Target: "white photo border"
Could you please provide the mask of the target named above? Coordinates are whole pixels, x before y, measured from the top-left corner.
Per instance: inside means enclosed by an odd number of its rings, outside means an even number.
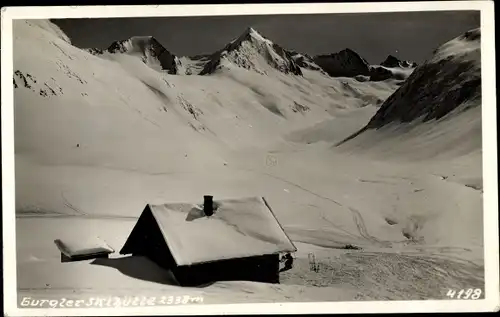
[[[48,315],[52,316],[155,315],[275,314],[371,313],[438,312],[463,312],[496,311],[500,310],[498,222],[498,206],[496,109],[494,1],[430,1],[425,2],[320,3],[297,4],[243,4],[221,5],[171,5],[115,6],[5,7],[1,9],[1,76],[2,80],[1,109],[3,233],[4,303],[4,314],[10,316],[33,316]],[[16,280],[16,267],[14,133],[13,89],[11,78],[13,73],[13,39],[12,28],[13,20],[18,19],[108,18],[119,17],[216,16],[245,15],[324,14],[347,13],[403,12],[414,11],[461,11],[464,10],[480,10],[481,21],[482,109],[482,132],[484,204],[484,229],[485,299],[479,300],[371,301],[252,304],[189,305],[154,307],[49,309],[38,309],[18,308]]]

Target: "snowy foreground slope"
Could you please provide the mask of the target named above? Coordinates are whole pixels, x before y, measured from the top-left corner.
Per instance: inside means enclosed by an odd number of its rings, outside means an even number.
[[[221,61],[226,67],[202,76],[175,75],[151,67],[135,54],[108,54],[104,58],[74,47],[57,27],[45,21],[14,21],[14,58],[17,246],[18,288],[20,295],[31,296],[78,298],[100,295],[203,295],[205,303],[445,298],[448,288],[482,287],[483,283],[482,199],[480,191],[447,178],[453,176],[480,180],[480,156],[450,156],[444,161],[429,155],[425,160],[413,161],[397,152],[403,144],[396,140],[386,154],[395,153],[388,161],[376,159],[375,151],[357,155],[331,146],[364,127],[386,99],[398,88],[398,81],[361,82],[352,78],[332,78],[319,71],[299,66],[302,75],[284,72],[259,56],[252,55],[262,73],[236,66],[237,58]],[[294,269],[282,273],[280,285],[245,282],[219,282],[203,288],[183,289],[172,284],[168,274],[147,259],[115,256],[108,260],[61,263],[54,239],[83,239],[97,235],[116,250],[121,248],[145,205],[169,202],[201,202],[204,193],[220,199],[257,196],[266,198],[286,232],[298,247]],[[320,272],[309,271],[308,254],[314,253]],[[446,133],[424,142],[431,144],[451,135]],[[477,107],[464,113],[481,118]],[[245,52],[262,52],[247,45]],[[467,45],[449,49],[456,53]],[[440,73],[430,79],[439,80]]]

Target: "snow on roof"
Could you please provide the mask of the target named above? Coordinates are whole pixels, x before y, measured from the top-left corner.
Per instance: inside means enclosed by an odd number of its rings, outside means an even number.
[[[114,253],[114,249],[109,246],[108,244],[97,237],[90,237],[84,240],[77,238],[73,238],[67,237],[63,240],[57,238],[54,242],[60,251],[62,253],[70,258],[75,256],[88,255],[109,254]]]
[[[176,262],[180,266],[221,260],[287,252],[296,252],[296,248],[284,232],[264,198],[258,197],[250,197],[248,198],[213,201],[217,208],[212,216],[208,217],[204,215],[202,205],[183,203],[156,205],[149,205],[153,215],[157,222]]]

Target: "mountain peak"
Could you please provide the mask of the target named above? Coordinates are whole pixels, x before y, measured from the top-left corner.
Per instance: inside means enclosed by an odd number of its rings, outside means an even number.
[[[286,74],[290,73],[301,76],[302,72],[299,66],[295,63],[291,53],[264,37],[252,27],[248,27],[239,37],[229,43],[221,50],[212,55],[211,61],[205,65],[204,69],[200,73],[200,75],[210,74],[221,68],[222,62],[237,66],[241,68],[250,69],[260,73],[266,73],[265,69],[270,67]]]
[[[178,58],[164,47],[154,36],[148,35],[150,36],[133,36],[127,39],[115,41],[104,51],[88,49],[90,53],[97,55],[103,54],[105,52],[112,54],[126,54],[139,57],[146,65],[158,70],[167,71],[171,74],[177,74],[177,68]]]
[[[245,33],[256,39],[260,40],[264,40],[269,41],[260,33],[255,29],[252,27],[248,27]]]
[[[133,36],[127,39],[115,41],[106,50],[111,53],[132,53],[143,52],[147,49],[160,52],[166,50],[157,39],[152,36]]]
[[[398,58],[390,54],[390,55],[386,56],[388,57],[379,65],[392,68],[393,67],[399,67],[401,62]]]
[[[396,67],[405,68],[414,68],[418,65],[414,62],[405,60],[403,61],[392,55],[388,55],[388,57],[379,65],[386,67],[392,68]]]
[[[242,42],[246,41],[250,41],[256,43],[267,43],[273,45],[272,41],[269,40],[263,36],[256,30],[252,27],[247,27],[243,33],[236,39],[230,43],[229,42],[228,46],[241,45]]]
[[[346,48],[336,53],[325,55],[319,55],[314,58],[314,62],[327,72],[331,77],[353,77],[359,75],[363,75],[368,76],[370,73],[370,67],[369,63],[356,52],[350,48]]]
[[[363,63],[367,65],[369,65],[369,64],[362,56],[355,51],[349,48],[346,48],[335,54],[331,54],[334,55],[343,56],[347,56],[351,58],[354,58],[359,60]]]
[[[352,54],[359,55],[358,53],[353,50],[349,48],[346,48],[342,50],[337,53],[338,54]]]
[[[245,32],[246,34],[250,34],[255,33],[259,34],[253,27],[249,26],[249,28],[248,26]]]

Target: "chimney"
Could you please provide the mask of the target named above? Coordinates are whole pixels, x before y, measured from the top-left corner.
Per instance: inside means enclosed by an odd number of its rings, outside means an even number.
[[[204,212],[206,216],[212,216],[214,212],[213,209],[213,196],[207,195],[205,195],[204,198],[204,203],[203,208],[204,206]]]

